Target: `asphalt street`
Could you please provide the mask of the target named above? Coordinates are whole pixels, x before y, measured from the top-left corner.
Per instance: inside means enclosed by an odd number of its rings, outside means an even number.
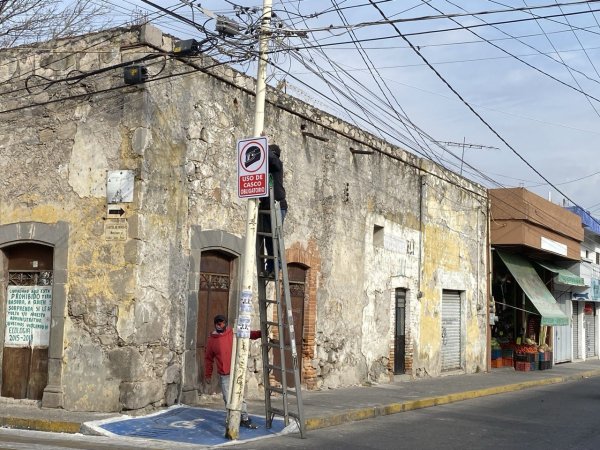
[[[600,378],[596,377],[562,384],[533,388],[528,390],[497,395],[376,418],[309,432],[307,439],[302,440],[296,435],[277,437],[235,446],[239,449],[303,449],[308,448],[347,449],[378,449],[460,450],[469,449],[512,450],[520,448],[531,450],[563,449],[596,450],[600,447],[600,430],[597,425],[600,414]]]
[[[529,450],[564,449],[591,450],[600,448],[600,432],[597,427],[600,414],[600,376],[576,381],[539,387],[406,412],[310,431],[306,439],[302,439],[297,435],[277,436],[241,444],[232,443],[225,448],[246,449],[301,449],[316,448],[339,449],[461,449],[467,448],[495,450],[525,448]],[[0,449],[94,449],[165,449],[206,448],[201,446],[178,443],[166,443],[154,440],[99,437],[0,429]]]

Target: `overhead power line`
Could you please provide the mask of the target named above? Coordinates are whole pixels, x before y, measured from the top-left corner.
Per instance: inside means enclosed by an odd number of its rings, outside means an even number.
[[[553,4],[536,7],[532,7],[512,8],[504,10],[484,11],[464,13],[445,14],[415,17],[409,18],[387,19],[379,21],[374,21],[360,22],[355,24],[341,25],[331,25],[323,27],[289,30],[283,29],[280,31],[307,32],[329,32],[337,30],[345,30],[365,28],[374,26],[387,25],[444,19],[450,19],[462,17],[471,17],[511,12],[526,11],[534,9],[542,9],[555,8],[558,6],[573,6],[600,2],[600,0],[588,0],[584,1],[562,4]],[[576,15],[587,14],[599,11],[590,9],[589,11],[578,11],[567,13],[545,15],[537,17],[546,19]],[[494,25],[524,22],[528,22],[534,20],[533,16],[519,19],[514,19],[495,22]],[[413,35],[421,34],[436,33],[456,30],[456,28],[447,29],[431,30],[418,33],[410,33]],[[479,27],[485,25],[473,25],[472,28]]]
[[[525,65],[536,71],[573,90],[582,94],[588,98],[600,102],[600,99],[584,91],[580,88],[572,85],[548,73],[528,62],[522,59],[500,46],[488,41],[482,36],[471,29],[466,27],[463,28],[468,31],[483,41],[484,41],[506,54],[511,56]],[[418,55],[430,65],[429,61],[424,59],[420,50],[413,46],[416,52],[418,50]],[[410,42],[405,34],[400,34],[406,42]],[[439,9],[430,4],[428,5],[436,11],[440,11]],[[399,34],[400,32],[396,26],[392,24]],[[453,3],[447,0],[451,4]],[[485,25],[489,25],[486,22]]]
[[[23,109],[30,107],[42,106],[45,104],[55,103],[68,100],[88,98],[92,95],[122,88],[127,86],[119,86],[117,87],[95,92],[89,92],[79,95],[72,96],[68,98],[57,99],[54,101],[47,102],[26,106],[18,109]],[[403,159],[382,149],[373,149],[380,153],[409,165],[413,165],[410,162]],[[473,191],[458,183],[458,184],[450,179],[446,175],[434,174],[437,176],[452,184],[454,184],[458,187],[477,194],[477,192]],[[196,70],[182,73],[173,74],[152,80],[153,81],[168,79],[177,76],[185,75],[190,73],[194,73]],[[221,65],[226,63],[219,62],[213,66]],[[420,167],[414,166],[416,168],[420,170],[425,170]],[[236,61],[228,61],[229,64]],[[199,68],[198,70],[203,70],[203,68]],[[353,137],[346,136],[351,139]],[[282,69],[278,67],[278,69]]]
[[[461,95],[435,68],[412,43],[409,39],[405,37],[395,24],[391,24],[399,35],[428,66],[443,83],[452,91],[473,114],[500,140],[522,161],[542,179],[552,187],[560,194],[574,205],[579,207],[579,205],[552,183],[537,169],[530,163],[498,132],[464,99]],[[385,13],[375,4],[370,0],[374,7],[377,9],[384,19],[386,19]]]

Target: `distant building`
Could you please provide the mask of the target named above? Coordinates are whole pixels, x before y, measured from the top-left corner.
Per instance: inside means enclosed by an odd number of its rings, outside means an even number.
[[[600,221],[588,212],[583,210],[579,207],[566,208],[580,217],[584,233],[584,239],[581,246],[580,262],[573,266],[573,271],[582,277],[584,281],[585,288],[571,291],[565,293],[565,302],[570,305],[572,317],[572,326],[570,330],[572,356],[567,354],[566,358],[573,360],[583,360],[598,357],[600,345],[600,317],[598,313],[598,304],[600,300]]]

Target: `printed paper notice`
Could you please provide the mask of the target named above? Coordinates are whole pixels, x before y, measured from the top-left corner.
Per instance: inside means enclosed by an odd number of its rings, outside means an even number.
[[[41,346],[49,346],[49,333],[51,317],[52,289],[48,286],[8,286],[5,340],[5,345],[12,347]]]

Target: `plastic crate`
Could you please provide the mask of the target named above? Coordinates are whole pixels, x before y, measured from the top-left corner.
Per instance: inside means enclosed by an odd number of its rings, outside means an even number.
[[[539,362],[531,362],[529,363],[530,365],[530,371],[534,371],[539,369],[538,368]]]
[[[539,364],[539,370],[548,370],[552,368],[552,361],[541,361],[537,364]]]
[[[503,349],[502,352],[502,357],[504,358],[508,358],[513,359],[513,357],[514,353],[512,349]]]
[[[531,365],[531,363],[523,361],[516,361],[515,364],[515,370],[520,371],[530,371]]]
[[[552,361],[552,352],[540,352],[539,355],[539,360],[540,362],[545,361]]]
[[[502,358],[502,350],[500,349],[492,349],[491,354],[491,359],[494,360],[501,358]]]
[[[511,358],[504,358],[502,359],[504,368],[505,367],[514,367],[514,360],[511,356]]]
[[[527,362],[531,363],[532,362],[536,362],[537,352],[536,354],[530,353],[517,353],[513,356],[516,361]]]
[[[494,368],[499,368],[503,367],[503,359],[501,358],[497,358],[499,359],[493,359],[491,362],[491,367]]]

